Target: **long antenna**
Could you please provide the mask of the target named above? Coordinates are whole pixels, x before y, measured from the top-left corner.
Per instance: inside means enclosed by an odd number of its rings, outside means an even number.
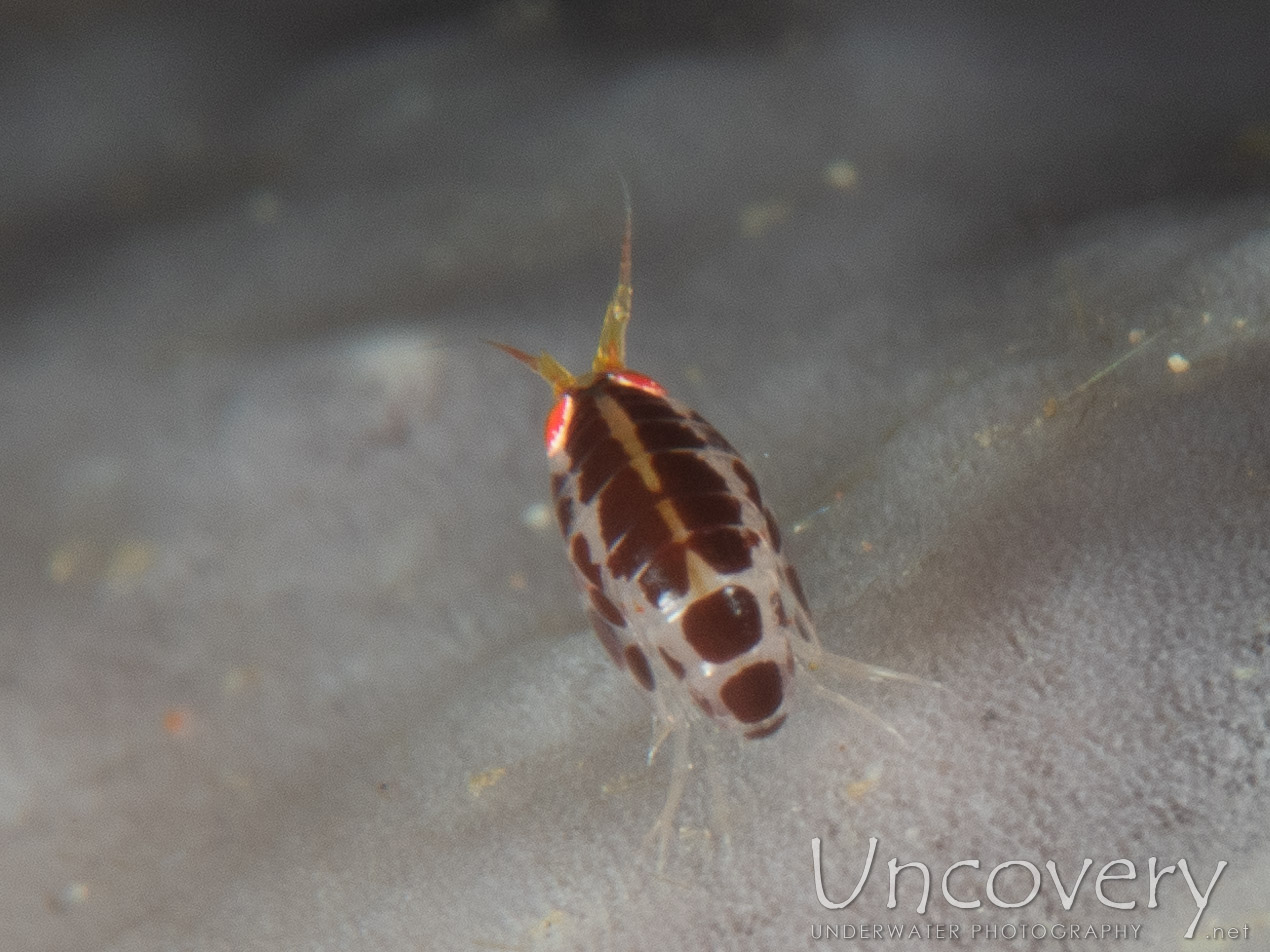
[[[625,205],[625,225],[621,249],[618,284],[607,307],[599,342],[592,367],[596,373],[609,372],[625,368],[625,334],[630,315],[632,293],[631,284],[631,246],[633,214],[629,188],[625,179],[619,174]]]

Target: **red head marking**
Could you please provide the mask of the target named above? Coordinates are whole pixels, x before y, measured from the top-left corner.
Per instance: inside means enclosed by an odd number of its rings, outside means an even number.
[[[599,341],[590,372],[579,376],[573,375],[554,358],[544,352],[535,357],[512,346],[490,341],[493,345],[527,366],[550,384],[558,398],[545,423],[544,441],[549,457],[564,452],[575,409],[574,392],[589,387],[606,376],[625,386],[631,386],[660,397],[666,396],[664,388],[647,376],[628,370],[625,364],[625,334],[630,315],[631,294],[630,275],[631,212],[628,199],[626,223],[623,239],[618,284],[607,307]]]
[[[646,375],[627,369],[615,370],[609,374],[610,378],[623,385],[634,387],[652,395],[660,397],[666,397],[666,391],[664,387]]]
[[[574,411],[574,399],[571,393],[566,390],[559,398],[553,407],[547,418],[544,429],[544,443],[549,456],[553,456],[563,450],[567,439]]]

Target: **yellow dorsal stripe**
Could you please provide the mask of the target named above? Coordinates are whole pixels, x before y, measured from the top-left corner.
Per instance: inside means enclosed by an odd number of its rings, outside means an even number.
[[[660,479],[651,465],[651,458],[637,435],[633,421],[614,399],[604,394],[599,394],[596,401],[597,407],[612,435],[619,443],[647,489],[651,492],[662,492]]]
[[[651,458],[636,432],[634,423],[624,409],[612,398],[602,394],[597,397],[597,407],[613,437],[617,440],[647,489],[651,492],[661,493],[662,489],[661,481],[651,464]],[[689,583],[688,602],[716,588],[719,583],[718,573],[695,552],[690,549],[685,553]],[[662,498],[656,504],[656,509],[668,527],[673,538],[679,540],[688,536],[689,532],[669,498]]]

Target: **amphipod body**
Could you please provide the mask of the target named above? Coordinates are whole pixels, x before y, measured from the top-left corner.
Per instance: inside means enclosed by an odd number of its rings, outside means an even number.
[[[769,736],[785,722],[797,657],[812,667],[821,654],[797,574],[782,553],[781,534],[747,466],[730,444],[703,417],[669,396],[659,383],[626,367],[624,340],[630,313],[630,218],[628,213],[618,285],[609,303],[591,371],[576,378],[546,352],[535,358],[510,346],[497,345],[546,379],[557,395],[544,430],[556,514],[595,633],[611,657],[653,699],[660,728],[649,759],[666,736],[678,729],[672,792],[651,835],[660,833],[663,855],[688,768],[687,726],[703,718],[748,739]]]
[[[551,449],[552,487],[558,519],[598,637],[616,663],[653,697],[661,714],[672,719],[696,708],[716,723],[751,738],[769,735],[783,724],[794,665],[791,637],[809,638],[811,629],[796,576],[781,554],[778,528],[761,500],[754,478],[730,444],[700,416],[671,398],[650,378],[619,368],[597,371],[594,378],[562,392],[551,419],[561,421]]]

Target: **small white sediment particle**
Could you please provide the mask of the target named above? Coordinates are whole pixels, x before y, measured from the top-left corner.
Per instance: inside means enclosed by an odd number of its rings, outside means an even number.
[[[552,519],[552,514],[550,506],[544,502],[539,502],[526,507],[522,512],[521,519],[524,525],[532,529],[542,530],[550,527]]]
[[[859,175],[855,165],[842,159],[831,163],[824,168],[824,179],[829,186],[835,189],[845,191],[855,188],[859,180]]]
[[[1189,360],[1180,353],[1174,353],[1168,357],[1167,363],[1168,367],[1173,373],[1180,374],[1188,371],[1191,365]]]

